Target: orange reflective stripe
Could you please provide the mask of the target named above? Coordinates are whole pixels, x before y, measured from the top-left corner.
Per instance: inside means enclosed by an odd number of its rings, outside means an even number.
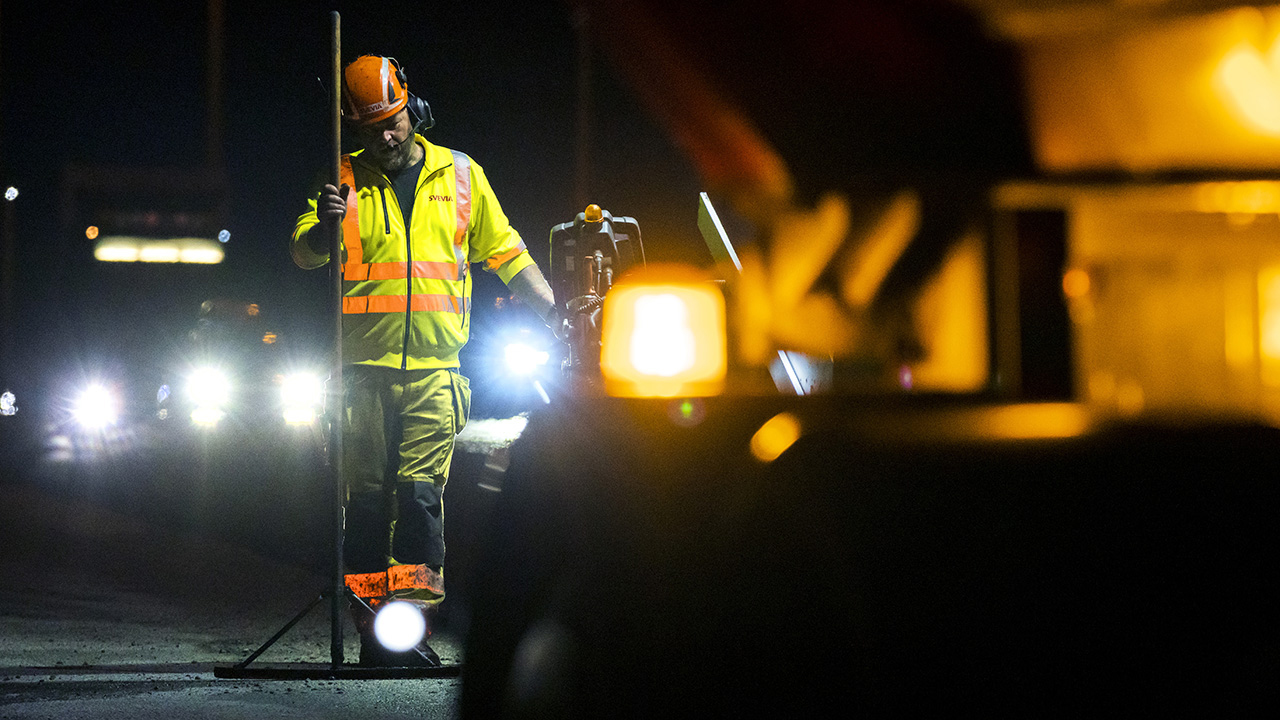
[[[397,590],[426,589],[440,595],[444,594],[443,577],[426,565],[397,565],[389,568],[384,572],[349,574],[344,577],[345,584],[360,598],[373,598],[386,596]]]
[[[412,300],[412,311],[425,311],[448,312],[457,314],[469,311],[470,299],[447,295],[413,295]]]
[[[342,223],[343,243],[347,253],[346,262],[343,267],[344,275],[349,267],[359,266],[363,260],[363,251],[359,228],[356,186],[350,156],[342,155],[340,164],[339,185],[345,184],[352,189],[348,196],[347,208]],[[346,279],[363,279],[347,277]]]
[[[522,240],[512,249],[494,256],[485,261],[486,267],[491,271],[495,271],[507,262],[526,250],[525,244]]]
[[[406,312],[406,295],[374,295],[369,296],[343,297],[343,314],[383,313]],[[427,311],[461,313],[470,311],[470,299],[450,295],[414,294],[410,302],[412,311]]]
[[[449,280],[457,280],[456,264],[447,262],[415,261],[413,264],[413,277],[418,278]]]
[[[383,280],[405,279],[406,262],[387,262],[385,263],[369,263],[365,264],[349,263],[343,267],[344,279],[350,281]],[[456,264],[452,262],[426,261],[416,261],[411,264],[413,277],[417,278],[447,280],[456,280],[457,270]]]
[[[406,303],[406,295],[396,295],[394,296],[369,296],[366,312],[371,313],[401,313],[405,311]]]

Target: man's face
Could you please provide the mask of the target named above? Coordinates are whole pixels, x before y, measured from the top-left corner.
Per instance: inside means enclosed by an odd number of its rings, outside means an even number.
[[[381,121],[357,127],[356,134],[366,151],[365,155],[370,158],[385,172],[393,172],[402,170],[412,165],[416,145],[413,141],[413,133],[407,110],[403,109],[394,115]]]

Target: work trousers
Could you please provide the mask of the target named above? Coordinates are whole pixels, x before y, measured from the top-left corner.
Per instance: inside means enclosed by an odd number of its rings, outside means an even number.
[[[350,365],[344,370],[345,404],[343,435],[343,468],[347,491],[344,545],[344,558],[348,573],[380,572],[396,564],[424,564],[439,572],[444,565],[443,494],[448,477],[455,438],[468,420],[470,401],[469,381],[453,369],[405,370],[365,365]]]

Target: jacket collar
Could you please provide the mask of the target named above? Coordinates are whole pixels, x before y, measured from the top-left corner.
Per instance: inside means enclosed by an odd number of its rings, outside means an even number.
[[[428,176],[453,164],[453,154],[449,149],[434,145],[419,134],[414,133],[414,141],[424,149],[424,156],[423,177]],[[354,161],[358,162],[369,170],[385,177],[382,171],[363,158],[364,150],[362,149],[350,154]]]
[[[432,144],[420,135],[415,134],[415,141],[424,148],[425,153],[424,162],[424,174],[429,175],[452,165],[454,161],[453,154],[449,149]]]

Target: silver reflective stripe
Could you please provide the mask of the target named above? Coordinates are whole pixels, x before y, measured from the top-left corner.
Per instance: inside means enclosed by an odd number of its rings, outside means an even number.
[[[467,256],[464,243],[471,214],[471,187],[470,160],[468,156],[463,153],[451,150],[454,161],[455,175],[455,190],[456,228],[454,240],[455,250],[455,258],[458,264],[458,280],[464,280],[467,269]]]

